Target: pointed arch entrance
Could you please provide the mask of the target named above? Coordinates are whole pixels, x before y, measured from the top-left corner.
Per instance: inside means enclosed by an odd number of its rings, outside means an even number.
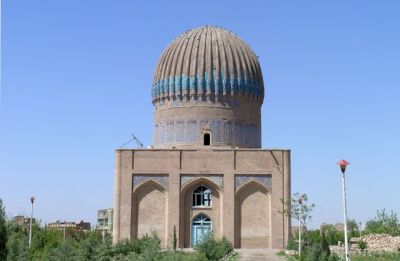
[[[185,248],[193,247],[207,231],[212,231],[213,235],[217,238],[221,237],[221,192],[220,187],[210,180],[204,177],[200,177],[188,183],[187,183],[182,187],[180,197],[180,215],[179,246]]]

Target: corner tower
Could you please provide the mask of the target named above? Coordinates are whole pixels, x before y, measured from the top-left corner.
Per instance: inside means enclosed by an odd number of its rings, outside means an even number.
[[[154,135],[153,144],[156,148],[205,146],[224,147],[255,148],[261,148],[261,116],[260,112],[264,96],[264,87],[262,74],[258,59],[249,46],[235,34],[223,28],[212,26],[206,26],[188,30],[171,42],[161,55],[155,70],[152,88],[152,101],[155,110],[154,119]]]

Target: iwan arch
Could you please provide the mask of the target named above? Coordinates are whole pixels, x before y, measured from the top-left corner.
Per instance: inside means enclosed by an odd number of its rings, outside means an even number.
[[[155,110],[153,147],[149,149],[121,149],[116,151],[116,162],[114,200],[114,217],[113,240],[133,239],[154,232],[159,236],[163,247],[170,247],[175,226],[179,247],[186,248],[195,246],[204,234],[211,231],[217,239],[225,235],[237,248],[284,248],[290,233],[290,220],[279,212],[283,209],[282,200],[290,196],[290,150],[261,150],[261,107],[264,96],[264,84],[258,59],[249,46],[234,34],[221,28],[208,26],[189,30],[177,38],[166,48],[157,65],[153,81],[152,100]]]

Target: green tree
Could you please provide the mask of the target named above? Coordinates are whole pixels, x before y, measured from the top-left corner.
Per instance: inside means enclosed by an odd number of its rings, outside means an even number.
[[[5,209],[3,205],[2,199],[0,199],[0,260],[5,260],[7,256],[7,239],[8,237],[6,223]]]
[[[315,204],[311,204],[308,202],[308,198],[307,194],[294,193],[292,197],[286,200],[281,200],[284,206],[284,209],[280,212],[284,214],[301,222],[302,226],[307,230],[307,222],[312,220],[312,218],[311,214],[315,206]]]
[[[45,259],[45,260],[52,261],[73,261],[77,260],[78,253],[77,252],[77,242],[73,239],[67,238],[69,239],[64,240],[58,247],[50,249]]]
[[[384,233],[396,236],[400,234],[400,227],[398,219],[397,214],[392,210],[390,214],[387,213],[385,209],[382,209],[377,211],[377,216],[372,220],[366,222],[366,228],[367,232],[372,233]]]
[[[358,237],[359,235],[359,228],[357,223],[356,220],[352,219],[353,220],[347,220],[347,228],[348,230],[350,239],[352,237]]]
[[[14,261],[27,260],[28,256],[28,251],[27,232],[23,230],[20,226],[17,226],[12,224],[8,224],[8,229],[9,237],[7,243],[7,259],[5,260]]]
[[[334,225],[330,224],[322,224],[320,228],[321,233],[325,233],[324,234],[329,245],[336,245],[338,242],[339,241],[343,242],[344,240],[344,233],[343,231],[339,231]]]

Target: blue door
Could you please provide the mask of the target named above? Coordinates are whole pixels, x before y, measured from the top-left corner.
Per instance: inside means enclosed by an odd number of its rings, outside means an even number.
[[[196,245],[201,242],[204,237],[205,236],[209,233],[211,233],[212,223],[210,219],[205,215],[203,214],[199,214],[193,219],[192,226],[192,247]]]

